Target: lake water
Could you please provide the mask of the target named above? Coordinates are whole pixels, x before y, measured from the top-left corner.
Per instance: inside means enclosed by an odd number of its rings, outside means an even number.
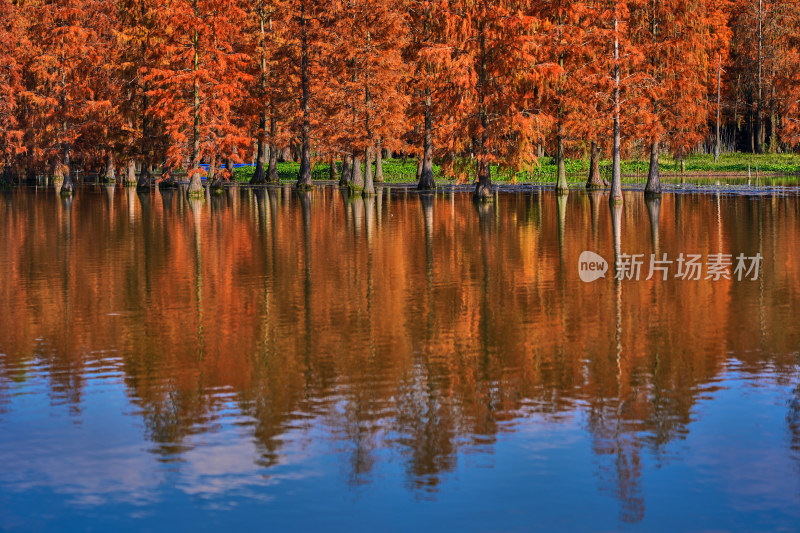
[[[800,198],[791,190],[667,193],[658,204],[646,204],[640,192],[626,192],[624,207],[612,211],[604,193],[573,192],[563,203],[549,190],[499,192],[495,204],[476,206],[465,192],[421,196],[408,189],[384,189],[376,199],[352,199],[330,186],[300,196],[290,188],[231,189],[224,195],[190,203],[183,195],[87,186],[65,201],[49,189],[17,189],[0,193],[0,530],[151,530],[368,531],[487,530],[798,531],[800,518]],[[608,261],[606,276],[588,284],[580,279],[579,258],[587,250]],[[700,280],[676,278],[680,254],[702,256]],[[728,278],[706,279],[712,256],[731,255]],[[637,253],[644,256],[640,279],[613,279]],[[762,258],[757,271],[736,271],[738,256]],[[648,280],[651,254],[671,262]]]

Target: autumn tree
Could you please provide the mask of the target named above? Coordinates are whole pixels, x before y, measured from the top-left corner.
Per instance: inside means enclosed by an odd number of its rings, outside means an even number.
[[[92,17],[87,17],[94,7],[88,0],[48,0],[38,3],[25,4],[26,15],[30,23],[29,32],[38,37],[32,40],[25,67],[27,79],[25,90],[19,96],[29,110],[28,124],[30,149],[35,156],[50,163],[56,180],[63,181],[61,192],[66,195],[73,194],[74,184],[70,170],[74,151],[84,155],[94,148],[93,138],[85,134],[91,130],[96,130],[111,103],[93,90],[99,85],[98,77],[102,75],[100,67],[106,59],[109,43],[99,40],[97,31],[89,23]]]
[[[353,156],[354,190],[358,191],[363,186],[363,194],[368,195],[375,194],[373,167],[376,152],[382,146],[395,146],[404,132],[407,100],[404,88],[406,66],[403,60],[402,53],[406,40],[407,27],[401,2],[397,0],[352,0],[333,4],[330,8],[335,17],[329,29],[335,40],[327,61],[328,68],[324,96],[329,114],[327,129],[326,137],[349,149]],[[363,185],[359,181],[361,155],[364,161]]]
[[[639,88],[643,99],[638,118],[640,137],[646,140],[650,153],[650,164],[645,195],[656,195],[662,193],[658,169],[660,144],[667,140],[676,156],[681,157],[705,137],[712,109],[708,98],[712,59],[727,46],[726,15],[728,1],[722,0],[700,0],[689,3],[682,0],[666,0],[659,2],[646,2],[638,9],[631,11],[630,29],[633,41],[646,59],[641,65],[643,76]]]
[[[151,95],[152,81],[148,78],[160,47],[158,42],[163,36],[159,27],[159,2],[152,0],[121,0],[115,3],[118,9],[117,25],[117,45],[120,50],[116,77],[120,82],[117,87],[118,111],[123,121],[121,128],[121,154],[127,160],[125,181],[130,182],[137,181],[137,188],[149,187],[154,165],[163,163],[166,137],[161,122],[152,112]],[[141,170],[137,180],[135,173],[137,159]]]
[[[558,0],[543,6],[540,16],[547,20],[548,37],[539,48],[539,62],[551,61],[558,64],[558,71],[552,82],[546,85],[542,100],[545,108],[554,121],[555,145],[555,155],[557,170],[557,194],[561,195],[568,194],[569,190],[566,179],[565,158],[565,145],[569,136],[566,125],[570,118],[570,111],[580,108],[569,101],[580,96],[579,88],[588,82],[581,75],[586,59],[584,30],[591,26],[583,18],[584,2],[570,0]]]
[[[435,0],[406,0],[405,5],[409,27],[407,44],[404,54],[410,67],[407,90],[410,99],[408,113],[410,120],[407,137],[410,142],[422,147],[421,166],[417,189],[428,190],[435,188],[433,169],[433,159],[435,154],[442,155],[442,140],[447,138],[452,125],[448,119],[447,98],[442,97],[449,91],[453,91],[454,80],[458,75],[454,67],[454,58],[448,42],[447,27],[447,10],[445,5]]]
[[[788,142],[796,147],[800,142],[800,5],[794,4],[785,8],[781,16],[781,25],[789,30],[789,34],[784,46],[785,58],[788,68],[777,81],[777,85],[784,110],[784,133]]]
[[[286,20],[285,35],[278,53],[284,57],[279,75],[284,87],[289,86],[296,102],[290,127],[298,139],[300,167],[296,184],[298,188],[305,189],[313,186],[311,178],[312,164],[311,160],[314,128],[319,119],[319,111],[317,103],[317,90],[323,82],[321,60],[328,36],[321,33],[321,26],[330,9],[336,8],[318,0],[287,0],[276,3]]]
[[[249,140],[236,125],[232,109],[233,103],[241,98],[244,85],[248,80],[247,65],[248,55],[235,47],[246,15],[238,0],[171,0],[160,5],[156,10],[161,33],[153,44],[156,49],[156,58],[145,79],[151,88],[147,93],[152,103],[147,111],[156,119],[162,121],[171,141],[167,154],[167,164],[179,165],[188,160],[190,180],[188,194],[194,196],[203,194],[201,177],[204,173],[201,164],[205,158],[210,163],[209,174],[213,171],[218,157],[230,155],[234,146],[249,144]]]
[[[474,195],[478,200],[492,197],[491,168],[493,164],[509,168],[519,168],[533,160],[532,142],[541,138],[548,121],[535,105],[536,91],[557,72],[552,64],[538,64],[534,61],[537,42],[537,18],[525,3],[502,0],[455,0],[449,4],[443,28],[453,55],[453,68],[458,76],[442,95],[455,126],[449,140],[449,149],[461,159],[456,165],[463,172],[474,155],[477,177]]]
[[[277,166],[277,158],[281,143],[288,141],[278,121],[286,120],[288,101],[288,96],[285,90],[286,79],[284,79],[286,56],[281,54],[289,30],[286,7],[266,0],[252,0],[248,5],[248,34],[254,37],[252,59],[253,73],[253,82],[250,87],[249,98],[257,125],[255,130],[256,146],[256,158],[254,174],[250,183],[257,184],[278,181]]]
[[[21,35],[23,35],[23,27],[19,9],[8,0],[0,0],[0,177],[0,181],[10,181],[14,173],[14,164],[17,157],[24,152],[23,135],[22,126],[19,121],[19,112],[17,98],[22,89],[22,68],[18,56],[21,45]]]

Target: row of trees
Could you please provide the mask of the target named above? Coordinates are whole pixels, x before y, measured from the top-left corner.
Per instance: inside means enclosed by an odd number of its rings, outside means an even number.
[[[63,191],[73,190],[70,168],[101,169],[109,179],[122,170],[126,181],[148,186],[156,168],[167,176],[180,167],[189,173],[189,194],[200,192],[204,173],[212,181],[227,176],[234,163],[255,161],[254,183],[277,180],[277,158],[289,147],[301,164],[297,184],[309,188],[314,161],[343,161],[340,179],[333,164],[331,176],[368,195],[374,192],[373,160],[387,151],[399,151],[419,157],[419,188],[433,188],[433,161],[437,158],[452,177],[476,179],[476,196],[491,195],[491,173],[527,167],[546,151],[558,158],[558,191],[567,192],[564,157],[589,155],[592,162],[589,186],[601,186],[598,161],[605,150],[613,156],[612,199],[621,200],[620,159],[628,149],[649,150],[654,164],[663,148],[681,158],[710,138],[718,155],[727,130],[749,137],[753,151],[776,150],[797,139],[800,90],[798,62],[800,7],[786,0],[0,0],[0,158],[4,177],[45,174],[64,180]],[[660,193],[657,164],[651,165],[647,193]]]

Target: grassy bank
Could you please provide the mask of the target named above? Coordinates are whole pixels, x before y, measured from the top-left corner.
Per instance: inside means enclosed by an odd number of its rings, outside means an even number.
[[[800,154],[763,154],[759,155],[738,153],[722,154],[717,162],[709,155],[694,155],[687,158],[684,163],[684,174],[689,175],[715,177],[736,175],[747,176],[748,170],[754,178],[757,172],[761,175],[765,174],[800,175]],[[493,179],[498,182],[544,182],[555,181],[557,170],[554,159],[549,157],[540,158],[537,166],[522,172],[506,173],[493,168]],[[417,164],[415,159],[389,159],[383,161],[384,181],[392,183],[410,183],[416,181]],[[632,182],[646,180],[650,161],[638,160],[627,160],[622,162],[623,181]],[[566,168],[569,182],[582,182],[588,174],[589,160],[566,160]],[[659,171],[663,177],[681,176],[680,163],[667,156],[660,158]],[[278,171],[281,181],[295,180],[299,171],[299,163],[291,162],[278,163]],[[320,163],[314,166],[312,176],[314,180],[329,180],[329,164]],[[236,181],[248,182],[254,173],[254,167],[246,166],[235,169]],[[437,181],[447,182],[453,179],[444,174],[440,166],[434,164],[434,174]],[[611,160],[603,160],[601,164],[601,173],[609,180],[611,172]],[[341,171],[341,162],[336,165]]]

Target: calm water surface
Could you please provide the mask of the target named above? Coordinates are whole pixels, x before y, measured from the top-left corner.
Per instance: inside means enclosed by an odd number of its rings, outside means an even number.
[[[372,199],[349,199],[333,187],[300,196],[290,189],[237,190],[193,204],[182,195],[98,187],[81,189],[74,200],[62,200],[50,189],[23,189],[0,193],[0,529],[189,530],[489,530],[798,531],[800,524],[800,198],[779,189],[766,194],[665,194],[659,204],[646,204],[640,192],[629,192],[621,211],[611,211],[604,193],[573,192],[564,203],[545,190],[499,194],[496,204],[476,207],[465,193],[424,196],[397,188]],[[613,280],[615,245],[622,254],[762,254],[759,280]],[[589,285],[579,279],[578,258],[587,249],[610,261],[610,275]]]

